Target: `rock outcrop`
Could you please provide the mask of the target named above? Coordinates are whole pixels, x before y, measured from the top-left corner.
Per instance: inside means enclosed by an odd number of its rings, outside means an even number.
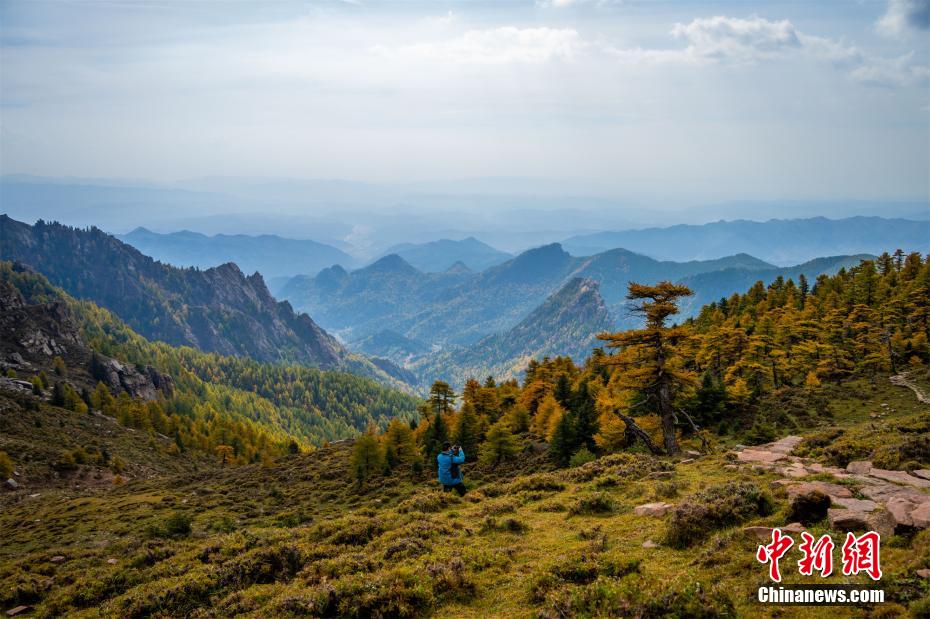
[[[60,357],[68,371],[66,380],[78,386],[91,387],[101,380],[115,393],[126,391],[131,397],[149,400],[157,398],[160,392],[169,398],[173,392],[172,378],[151,367],[127,364],[96,353],[85,343],[69,306],[63,301],[32,302],[26,299],[7,274],[0,277],[0,371],[10,370],[28,377],[44,369],[49,376],[54,376],[52,365],[55,357]],[[32,386],[27,380],[4,378],[4,387],[15,390],[31,392]],[[13,275],[27,271],[27,266],[13,264]]]

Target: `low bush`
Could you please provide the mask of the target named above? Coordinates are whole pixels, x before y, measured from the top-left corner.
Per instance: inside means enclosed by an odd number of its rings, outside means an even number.
[[[707,590],[699,582],[678,590],[655,582],[650,588],[642,579],[632,578],[618,580],[600,577],[593,582],[583,586],[566,586],[554,591],[546,597],[547,606],[538,616],[544,619],[583,616],[611,617],[616,616],[649,618],[656,617],[724,618],[737,617],[733,602],[723,590],[715,588]]]
[[[508,518],[501,520],[489,517],[484,520],[482,527],[482,532],[504,532],[520,534],[524,533],[529,529],[528,525],[514,518]]]
[[[672,547],[685,548],[701,541],[712,531],[741,523],[751,518],[770,514],[774,508],[771,496],[752,482],[730,482],[725,484],[713,486],[692,495],[673,508],[664,541]]]
[[[597,493],[585,496],[576,500],[568,509],[568,516],[603,514],[611,514],[616,510],[617,506],[614,500],[608,495],[604,493]]]
[[[613,559],[588,553],[564,557],[560,557],[558,561],[550,566],[532,581],[529,593],[530,600],[537,603],[544,600],[548,592],[566,584],[587,584],[592,582],[600,576],[618,579],[629,574],[639,571],[640,565],[638,559]]]

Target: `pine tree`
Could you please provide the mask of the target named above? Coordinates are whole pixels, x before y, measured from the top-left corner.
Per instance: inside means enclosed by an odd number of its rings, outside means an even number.
[[[571,383],[567,375],[562,374],[558,377],[553,394],[555,400],[564,408],[570,408],[572,403],[573,396]]]
[[[435,414],[426,420],[427,425],[421,436],[422,438],[423,455],[426,461],[427,465],[435,461],[436,457],[442,450],[443,444],[449,440],[449,433],[448,428],[442,416],[443,415]]]
[[[550,443],[550,455],[557,463],[563,466],[567,464],[569,460],[576,450],[577,441],[574,432],[574,425],[571,413],[567,412],[561,418],[555,428]]]
[[[475,459],[477,452],[477,447],[481,439],[480,432],[480,422],[473,405],[469,402],[465,402],[459,415],[458,420],[453,437],[453,442],[462,447],[468,459]]]
[[[385,465],[383,452],[377,436],[375,427],[371,424],[366,432],[356,439],[353,448],[350,466],[356,480],[360,484],[374,475],[382,473]]]
[[[519,447],[515,438],[506,423],[502,420],[494,424],[489,430],[485,441],[482,445],[480,458],[482,463],[491,465],[495,465],[513,459],[519,451]]]
[[[392,469],[400,465],[411,463],[417,458],[418,452],[413,432],[408,425],[396,418],[391,420],[382,438],[384,445],[385,462],[387,467]]]
[[[572,407],[574,427],[575,449],[585,447],[592,452],[597,447],[594,438],[598,431],[598,417],[595,400],[589,390],[588,381],[582,381],[577,390],[572,396]]]
[[[673,455],[680,451],[675,431],[676,399],[685,387],[694,382],[693,376],[682,368],[677,355],[676,346],[689,336],[689,331],[682,327],[667,327],[666,322],[670,316],[678,313],[677,300],[693,293],[689,288],[666,281],[651,287],[630,282],[627,299],[640,302],[634,311],[643,315],[646,321],[645,328],[610,334],[599,334],[600,338],[608,341],[608,347],[622,350],[625,354],[610,356],[605,363],[619,366],[621,373],[621,385],[625,388],[642,394],[645,406],[660,417],[666,454]],[[764,288],[759,285],[752,288],[749,294],[761,301],[765,295]]]
[[[433,384],[430,390],[430,394],[429,401],[431,410],[434,415],[444,415],[449,413],[452,409],[456,395],[451,388],[446,382],[437,380]]]

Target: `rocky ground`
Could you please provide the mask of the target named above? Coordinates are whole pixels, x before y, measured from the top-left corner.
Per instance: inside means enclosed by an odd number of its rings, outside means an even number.
[[[769,444],[733,451],[737,464],[726,465],[735,468],[748,466],[754,469],[763,469],[777,472],[785,477],[774,484],[784,486],[791,497],[816,491],[828,495],[832,503],[827,515],[830,526],[836,529],[873,529],[886,536],[903,527],[928,528],[930,522],[930,470],[922,469],[909,472],[876,468],[870,461],[852,461],[845,469],[827,466],[790,453],[804,440],[799,436],[788,436]],[[820,476],[825,480],[811,481],[798,481],[809,476]]]

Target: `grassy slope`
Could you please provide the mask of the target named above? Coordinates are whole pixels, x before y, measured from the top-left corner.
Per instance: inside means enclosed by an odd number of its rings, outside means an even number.
[[[528,617],[565,608],[566,600],[596,593],[628,600],[631,613],[654,600],[664,609],[674,601],[662,597],[699,583],[708,596],[725,592],[740,616],[776,616],[776,610],[752,603],[756,588],[767,580],[765,568],[753,560],[757,540],[746,538],[737,527],[715,533],[689,551],[641,547],[648,538],[660,542],[666,524],[660,519],[636,516],[632,507],[657,498],[675,503],[703,487],[743,477],[767,487],[775,474],[724,470],[724,453],[685,463],[662,462],[643,456],[615,456],[575,469],[539,474],[557,487],[530,489],[526,477],[512,478],[468,464],[465,473],[474,490],[463,500],[435,493],[433,481],[399,475],[360,492],[346,483],[349,447],[342,444],[310,454],[290,457],[270,469],[256,466],[145,479],[83,495],[72,490],[51,491],[6,508],[0,516],[0,601],[5,609],[20,603],[38,603],[40,614],[52,615],[83,608],[87,615],[133,616],[160,612],[221,617],[240,612],[254,617],[306,613],[326,601],[343,602],[364,616],[367,608],[449,613],[462,617]],[[831,402],[835,426],[866,430],[901,419],[930,414],[909,392],[883,382],[854,384],[854,397]],[[930,566],[930,534],[882,540],[883,588],[901,598],[928,593],[926,584],[913,577],[913,569]],[[547,594],[534,599],[530,591],[556,569],[587,564],[602,572],[627,569],[629,560],[639,560],[639,572],[619,578],[602,578],[586,586],[555,582]],[[147,531],[180,511],[193,517],[193,534],[172,540]],[[605,497],[615,504],[612,513],[569,515],[569,510],[591,495]],[[785,495],[779,491],[776,514],[747,524],[784,525]],[[778,616],[820,617],[824,609],[798,607]],[[671,481],[641,478],[648,470],[674,469]],[[549,467],[537,456],[521,463],[526,474]],[[782,564],[786,582],[801,582],[792,562]],[[832,616],[861,616],[861,610],[830,608]],[[870,419],[884,401],[892,411],[886,419]],[[692,593],[686,600],[704,607],[711,603]],[[67,559],[55,565],[48,560],[59,553]]]

